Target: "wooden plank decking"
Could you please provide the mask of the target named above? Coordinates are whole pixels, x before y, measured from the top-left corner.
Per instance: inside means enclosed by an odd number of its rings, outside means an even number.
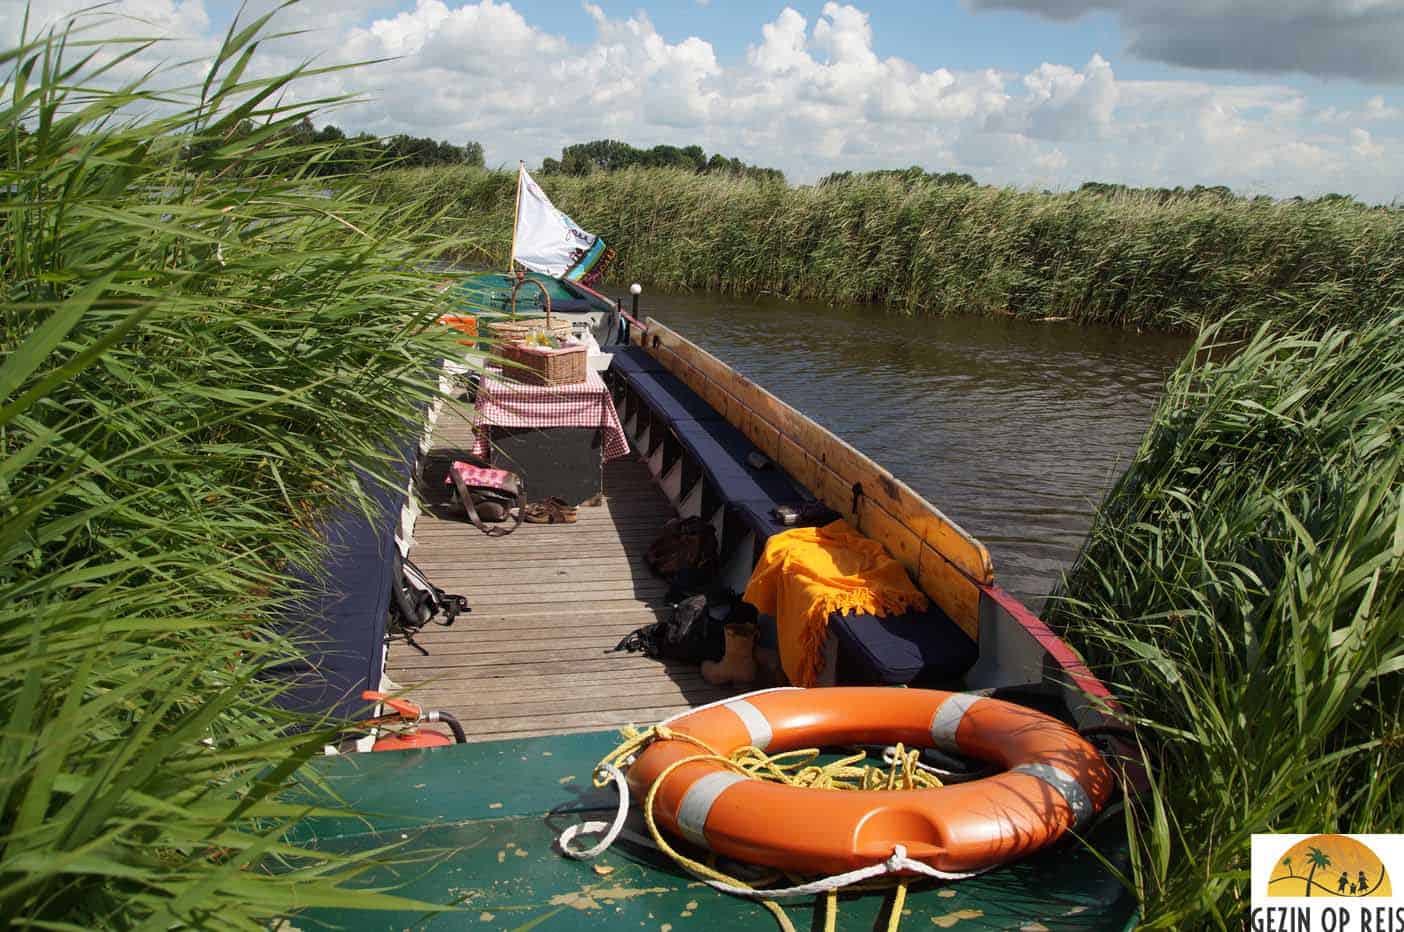
[[[430,652],[427,658],[399,640],[391,642],[387,676],[425,706],[457,715],[471,741],[606,729],[630,723],[645,724],[732,693],[706,684],[695,664],[666,664],[635,654],[607,652],[627,633],[658,618],[666,586],[643,565],[643,553],[673,512],[643,464],[630,458],[613,461],[605,467],[605,503],[598,507],[581,507],[576,525],[523,525],[509,537],[489,539],[463,518],[449,513],[444,500],[430,501],[416,523],[410,557],[441,588],[466,596],[473,610],[449,628],[428,626],[417,639]],[[471,447],[471,427],[461,414],[447,408],[437,424],[426,473],[439,476],[453,452]]]

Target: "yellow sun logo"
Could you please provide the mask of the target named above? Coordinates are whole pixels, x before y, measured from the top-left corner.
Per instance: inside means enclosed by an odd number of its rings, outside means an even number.
[[[1336,897],[1389,897],[1391,893],[1390,881],[1382,862],[1369,847],[1357,840],[1341,835],[1316,835],[1296,843],[1278,860],[1268,880],[1267,895],[1274,897],[1329,896]]]

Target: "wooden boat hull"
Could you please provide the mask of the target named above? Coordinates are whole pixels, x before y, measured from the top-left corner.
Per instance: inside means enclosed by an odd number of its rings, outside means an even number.
[[[772,921],[756,906],[704,890],[653,849],[622,841],[599,864],[571,861],[555,851],[554,840],[563,827],[614,810],[614,796],[590,786],[592,767],[618,740],[614,730],[490,741],[430,750],[330,758],[319,764],[331,787],[371,817],[361,822],[311,823],[318,844],[338,851],[398,843],[402,852],[439,856],[421,868],[369,873],[364,884],[428,902],[462,904],[462,910],[434,920],[436,927],[576,929],[658,928],[734,928]],[[618,334],[686,385],[798,484],[886,547],[934,601],[979,645],[979,659],[960,685],[1047,705],[1080,730],[1116,730],[1109,694],[1065,643],[999,585],[987,549],[883,467],[656,320],[632,321],[596,294],[588,318],[605,350]],[[1095,822],[1084,836],[959,884],[917,887],[909,899],[910,923],[971,930],[1020,928],[1125,929],[1135,925],[1136,899],[1117,877],[1131,875],[1123,816],[1113,811]],[[627,378],[614,376],[622,421],[659,487],[676,510],[718,522],[733,574],[748,575],[762,541],[726,519],[726,508],[697,480],[703,469],[674,435],[676,427],[630,401]],[[416,926],[424,914],[386,915],[325,908],[297,917],[298,927],[383,928]],[[844,899],[842,926],[867,929],[885,923],[886,899],[870,896]]]

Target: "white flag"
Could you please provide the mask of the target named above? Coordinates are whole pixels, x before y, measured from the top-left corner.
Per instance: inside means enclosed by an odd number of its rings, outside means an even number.
[[[515,222],[512,259],[528,269],[558,278],[582,279],[598,262],[607,249],[602,239],[581,229],[571,218],[554,206],[539,186],[529,175],[522,164],[519,168],[518,201]]]

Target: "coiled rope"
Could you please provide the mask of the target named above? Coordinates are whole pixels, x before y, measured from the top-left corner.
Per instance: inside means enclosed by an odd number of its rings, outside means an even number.
[[[722,893],[757,901],[773,914],[782,932],[795,932],[795,926],[776,901],[820,894],[825,895],[825,932],[833,932],[837,920],[837,893],[844,888],[885,889],[892,883],[881,878],[908,872],[939,880],[963,880],[983,871],[955,873],[941,871],[908,857],[905,846],[895,844],[891,857],[867,867],[782,888],[759,885],[780,878],[780,873],[752,885],[679,852],[669,844],[655,821],[654,804],[659,789],[675,769],[696,761],[712,761],[746,777],[801,787],[846,791],[928,789],[943,785],[933,771],[919,762],[920,750],[897,745],[884,753],[885,768],[862,764],[867,754],[860,752],[823,765],[815,763],[821,752],[817,747],[769,755],[753,745],[723,756],[698,738],[671,730],[666,722],[644,729],[624,728],[624,741],[598,764],[592,780],[598,789],[614,784],[620,797],[616,816],[611,823],[592,821],[568,827],[557,840],[563,854],[584,861],[602,855],[620,835],[627,817],[630,797],[625,771],[652,741],[678,740],[698,746],[699,753],[679,760],[665,768],[651,786],[643,805],[643,814],[654,845],[695,876]],[[894,932],[899,928],[909,878],[899,875],[886,930]],[[578,835],[604,832],[602,840],[590,849],[578,850],[570,845]]]

